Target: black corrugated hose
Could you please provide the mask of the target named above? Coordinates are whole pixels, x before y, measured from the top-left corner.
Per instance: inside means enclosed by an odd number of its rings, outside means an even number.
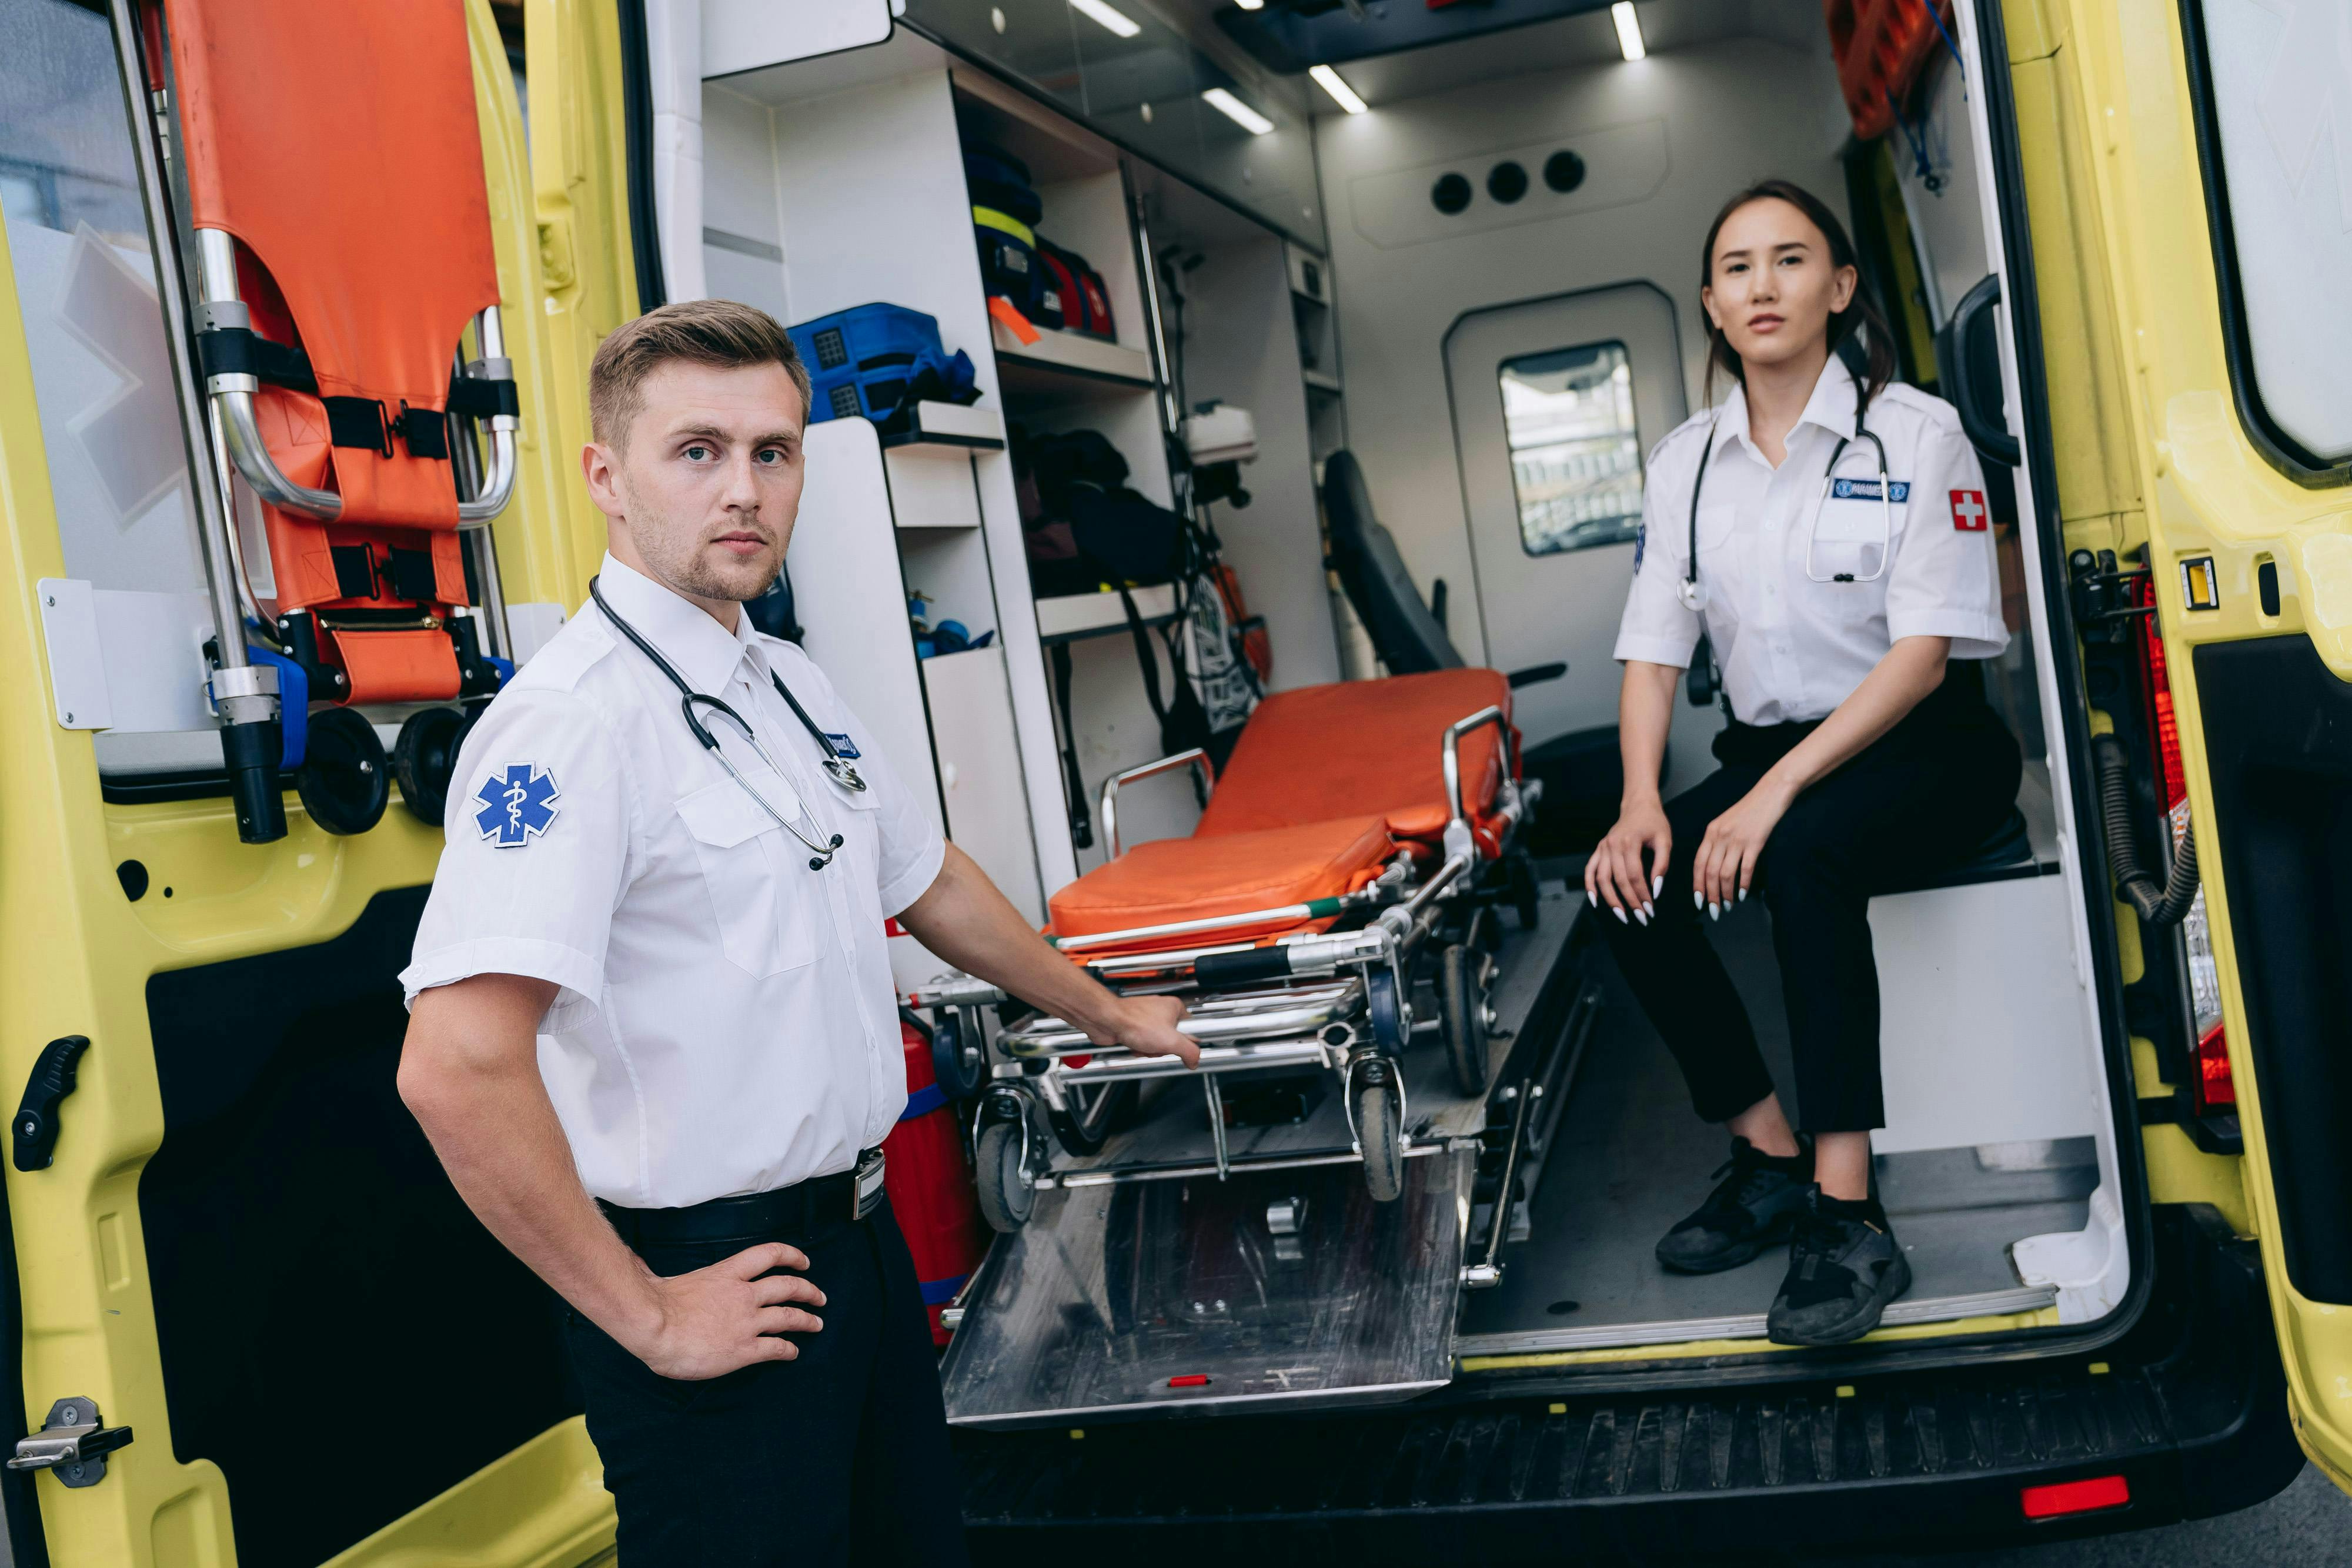
[[[2123,743],[2111,733],[2094,737],[2093,748],[2110,866],[2118,894],[2130,904],[2144,925],[2162,927],[2178,924],[2189,912],[2200,886],[2194,829],[2183,834],[2173,859],[2168,878],[2161,886],[2140,864],[2132,819],[2135,804],[2129,774],[2129,756]]]

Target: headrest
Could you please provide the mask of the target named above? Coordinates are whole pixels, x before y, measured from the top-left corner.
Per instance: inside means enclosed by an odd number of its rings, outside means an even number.
[[[1465,662],[1423,600],[1390,532],[1377,520],[1359,463],[1343,448],[1327,459],[1323,491],[1333,565],[1383,664],[1395,675],[1465,667]]]

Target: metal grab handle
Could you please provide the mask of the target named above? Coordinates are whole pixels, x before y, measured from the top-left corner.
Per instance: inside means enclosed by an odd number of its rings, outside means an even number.
[[[1499,706],[1491,705],[1449,726],[1443,739],[1443,771],[1452,821],[1466,821],[1461,784],[1458,748],[1461,737],[1492,723],[1500,732],[1506,779],[1512,773],[1510,729],[1507,716]]]
[[[274,507],[321,521],[336,521],[342,514],[342,498],[336,492],[302,486],[281,471],[258,429],[255,400],[261,382],[248,372],[209,375],[205,385],[216,412],[231,463],[260,499]],[[249,329],[251,316],[237,289],[234,238],[224,230],[198,229],[199,268],[205,298],[199,308],[201,327]],[[518,469],[516,445],[519,419],[500,413],[487,421],[490,437],[489,471],[477,497],[458,503],[460,526],[484,524],[501,511],[510,498]],[[478,313],[475,323],[482,356],[467,366],[467,376],[496,380],[511,366],[505,357],[499,308],[493,305]]]
[[[1205,789],[1214,789],[1214,768],[1204,748],[1194,747],[1118,773],[1105,781],[1100,795],[1098,816],[1108,859],[1116,859],[1122,851],[1116,825],[1116,799],[1122,785],[1189,765],[1198,768]]]

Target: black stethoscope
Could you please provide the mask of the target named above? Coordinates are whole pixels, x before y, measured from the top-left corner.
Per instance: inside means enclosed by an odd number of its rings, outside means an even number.
[[[663,654],[604,598],[598,578],[591,578],[591,596],[600,612],[682,692],[680,709],[686,723],[700,745],[717,758],[733,781],[781,826],[812,852],[811,870],[821,870],[831,863],[845,840],[836,832],[822,842],[782,814],[735,767],[697,710],[707,710],[731,725],[765,765],[782,779],[784,771],[737,710],[719,697],[696,692]],[[772,684],[824,752],[822,765],[827,774],[845,788],[862,793],[867,787],[852,765],[808,715],[778,675],[770,671]]]
[[[1892,542],[1892,485],[1884,441],[1865,424],[1867,396],[1864,388],[1857,382],[1854,437],[1841,437],[1830,456],[1812,513],[1805,552],[1804,570],[1808,580],[1816,583],[1874,581],[1885,575]],[[1848,572],[1819,575],[1814,569],[1814,553],[1822,507],[1830,496],[1842,456],[1854,440],[1867,440],[1875,450],[1883,523],[1875,569],[1865,577]],[[1697,581],[1699,500],[1717,434],[1711,421],[1706,446],[1695,479],[1688,517],[1688,548],[1685,578],[1677,591],[1685,609],[1702,612],[1708,601],[1707,591]]]

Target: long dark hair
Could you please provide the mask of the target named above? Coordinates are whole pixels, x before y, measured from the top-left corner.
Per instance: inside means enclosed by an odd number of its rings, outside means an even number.
[[[1832,267],[1857,267],[1857,286],[1846,309],[1830,314],[1827,333],[1830,350],[1835,356],[1860,331],[1867,361],[1864,375],[1865,402],[1873,400],[1895,376],[1897,367],[1890,328],[1865,284],[1860,280],[1856,251],[1846,231],[1832,209],[1812,193],[1789,180],[1773,178],[1756,183],[1736,193],[1721,208],[1708,228],[1701,253],[1701,287],[1711,286],[1713,249],[1722,226],[1735,212],[1759,200],[1780,200],[1799,209],[1826,238]],[[1712,404],[1714,377],[1719,369],[1744,385],[1742,360],[1706,310],[1702,300],[1701,319],[1708,335],[1709,353],[1702,401]]]

